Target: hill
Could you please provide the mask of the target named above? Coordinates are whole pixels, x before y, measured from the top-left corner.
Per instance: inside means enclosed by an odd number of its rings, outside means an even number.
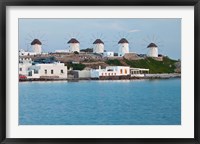
[[[129,65],[127,66],[138,68],[146,68],[150,70],[150,73],[172,73],[176,72],[176,63],[179,61],[173,60],[167,57],[163,57],[163,61],[158,61],[152,58],[148,57],[146,57],[146,58],[138,60],[129,60],[124,58],[121,60],[116,59],[110,60],[105,61],[105,63],[109,64],[110,65],[125,66]]]
[[[66,53],[61,54],[57,53],[52,53],[47,55],[26,56],[21,56],[21,58],[31,58],[32,60],[36,60],[39,58],[43,58],[45,59],[49,57],[61,62],[66,63],[64,64],[68,66],[68,68],[72,67],[75,70],[80,70],[93,68],[94,69],[98,69],[100,65],[102,67],[100,68],[105,68],[107,66],[128,66],[136,68],[146,68],[150,70],[150,73],[175,73],[173,72],[181,73],[181,62],[176,60],[171,59],[168,57],[163,57],[163,61],[159,61],[154,59],[155,58],[147,57],[141,57],[135,54],[130,54],[123,57],[116,57],[106,58],[99,54],[87,53],[77,53],[79,54],[70,53],[64,54]]]

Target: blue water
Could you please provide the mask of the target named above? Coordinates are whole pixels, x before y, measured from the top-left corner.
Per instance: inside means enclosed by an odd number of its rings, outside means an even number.
[[[168,79],[166,80],[135,80],[113,81],[96,81],[62,82],[23,82],[19,83],[19,124],[22,125],[181,125],[181,79]]]

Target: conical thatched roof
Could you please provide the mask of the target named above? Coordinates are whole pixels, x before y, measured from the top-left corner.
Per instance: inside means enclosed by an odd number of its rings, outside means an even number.
[[[40,39],[34,39],[31,43],[31,45],[36,45],[34,44],[42,45],[42,43],[38,40]]]
[[[73,38],[72,38],[67,42],[70,43],[80,43],[77,39]]]
[[[101,39],[97,39],[92,43],[95,44],[100,44],[98,43],[104,44],[104,43]]]
[[[123,43],[130,43],[124,38],[122,38],[118,43],[118,44]]]
[[[146,47],[149,48],[154,47],[158,47],[155,43],[151,43]]]

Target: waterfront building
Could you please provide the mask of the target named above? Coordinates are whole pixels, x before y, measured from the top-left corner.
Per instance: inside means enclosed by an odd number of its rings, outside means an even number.
[[[158,47],[155,43],[151,43],[146,47],[149,48],[148,54],[146,54],[150,57],[158,57]]]
[[[129,42],[124,38],[122,38],[118,43],[119,47],[118,56],[123,56],[127,53],[129,53]]]
[[[128,66],[108,66],[104,69],[103,68],[102,70],[100,66],[99,69],[93,69],[89,72],[91,72],[91,78],[97,78],[111,76],[109,77],[116,76],[126,76],[130,75],[130,67]]]
[[[26,76],[29,74],[27,72],[30,66],[31,67],[32,66],[32,62],[31,58],[19,58],[19,74],[21,75],[25,75]]]
[[[64,63],[59,63],[61,62],[57,61],[52,57],[48,58],[43,58],[37,59],[33,61],[32,60],[31,58],[20,58],[19,61],[19,74],[22,75],[26,76],[29,79],[49,78],[50,79],[66,79],[67,77],[67,66],[64,65]]]
[[[91,75],[90,70],[72,70],[71,73],[73,76],[73,78],[77,78],[82,79],[87,78],[91,78]]]
[[[52,63],[38,63],[29,67],[28,71],[28,75],[27,78],[39,78],[56,79],[66,79],[67,77],[67,66],[64,65],[64,63],[56,62]]]
[[[131,77],[145,77],[147,73],[148,75],[149,73],[149,69],[139,68],[130,68],[130,71]]]
[[[42,52],[42,44],[39,39],[34,39],[31,43],[32,49],[33,47],[33,52],[37,54],[41,54]]]
[[[93,43],[93,53],[104,53],[104,42],[100,39],[96,39]]]
[[[80,43],[77,39],[73,38],[72,38],[68,41],[69,47],[69,51],[72,52],[80,52]]]
[[[105,57],[114,57],[114,52],[104,52],[103,55]]]

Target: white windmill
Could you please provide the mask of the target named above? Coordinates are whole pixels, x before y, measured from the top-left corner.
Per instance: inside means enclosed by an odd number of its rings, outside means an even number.
[[[36,54],[41,54],[42,52],[42,44],[40,40],[38,39],[34,39],[31,43],[32,49],[33,47],[33,52]]]
[[[32,33],[28,33],[25,39],[25,44],[27,47],[26,51],[25,49],[20,49],[21,54],[24,55],[28,55],[43,54],[44,50],[44,46],[47,46],[47,40],[44,39],[45,35],[44,33],[42,34],[39,30],[37,33],[33,32]]]
[[[97,53],[101,54],[104,53],[104,42],[100,39],[96,39],[93,43],[93,53]]]
[[[119,40],[121,41],[118,42],[119,49],[118,52],[118,56],[123,56],[127,53],[129,53],[129,41],[128,43],[127,39],[123,38]]]
[[[152,57],[155,58],[160,57],[160,55],[163,56],[160,54],[159,53],[159,51],[162,51],[161,47],[162,48],[165,46],[161,43],[163,43],[163,41],[159,40],[158,39],[154,34],[152,37],[147,36],[147,38],[145,39],[143,39],[142,47],[144,47],[144,49],[148,49],[146,54],[148,57]]]
[[[80,43],[77,39],[73,38],[72,38],[68,41],[69,47],[69,51],[72,52],[80,52]]]
[[[149,50],[147,54],[147,56],[152,57],[158,57],[158,47],[155,43],[151,43],[146,47],[150,49]]]

